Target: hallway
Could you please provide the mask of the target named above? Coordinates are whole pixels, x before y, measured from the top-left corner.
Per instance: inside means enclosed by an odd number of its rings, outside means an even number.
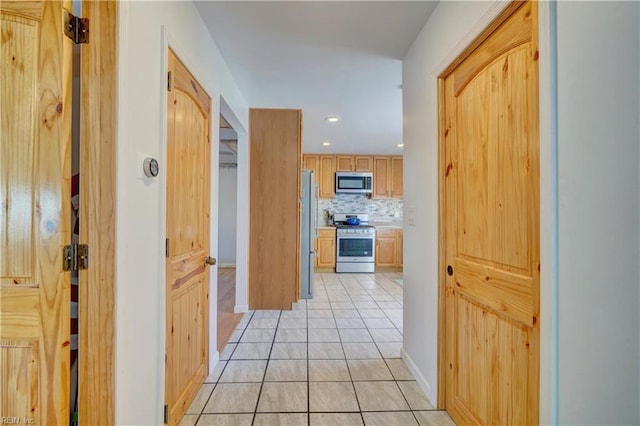
[[[427,399],[400,357],[402,342],[402,288],[397,281],[403,277],[401,273],[355,274],[315,274],[315,299],[297,302],[292,311],[251,311],[245,315],[232,335],[213,374],[207,378],[182,421],[183,425],[443,425],[453,424],[446,413],[436,410]]]

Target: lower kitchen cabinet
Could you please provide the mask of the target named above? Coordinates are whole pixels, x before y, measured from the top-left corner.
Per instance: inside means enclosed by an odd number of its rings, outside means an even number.
[[[398,268],[403,266],[402,254],[403,232],[401,229],[390,229],[378,228],[376,231],[376,246],[375,263],[376,267],[387,268]]]
[[[336,229],[318,229],[318,237],[316,241],[316,268],[335,268],[336,264]]]

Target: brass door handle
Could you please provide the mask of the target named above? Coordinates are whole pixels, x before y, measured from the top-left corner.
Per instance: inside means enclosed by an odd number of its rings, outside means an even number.
[[[215,265],[217,261],[216,259],[209,256],[208,255],[205,259],[205,265],[209,265],[211,266]]]

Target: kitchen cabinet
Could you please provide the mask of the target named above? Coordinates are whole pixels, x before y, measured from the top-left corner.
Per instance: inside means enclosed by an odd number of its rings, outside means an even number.
[[[319,188],[319,198],[335,198],[335,183],[336,161],[336,156],[332,155],[310,154],[305,154],[303,157],[303,169],[315,172],[315,178]]]
[[[349,155],[339,155],[337,156],[336,157],[336,171],[353,171],[354,169],[354,157]]]
[[[313,171],[316,175],[316,180],[319,172],[319,155],[311,154],[313,155],[304,155],[303,158],[303,169]]]
[[[331,229],[318,229],[318,237],[316,240],[316,268],[335,268],[336,262],[336,232],[335,227]]]
[[[403,158],[399,156],[344,155],[304,154],[303,159],[303,169],[311,170],[316,173],[316,180],[319,186],[319,198],[335,198],[335,171],[373,172],[374,187],[372,197],[377,198],[403,198]]]
[[[403,198],[403,157],[391,157],[391,169],[390,194],[392,198]]]
[[[282,211],[298,212],[300,199],[301,161],[302,141],[301,137],[302,115],[301,110],[267,109],[249,109],[250,157],[250,204],[249,231],[251,236],[258,236],[249,240],[249,256],[251,260],[248,273],[249,309],[289,309],[299,298],[299,279],[300,216],[296,214],[293,220],[282,221]]]
[[[372,197],[381,198],[388,198],[390,195],[388,181],[389,181],[390,165],[390,160],[388,156],[376,156],[373,158],[374,172],[374,185]]]
[[[319,198],[335,198],[335,184],[336,162],[335,156],[331,155],[321,155],[319,158],[319,166],[320,170],[318,179],[319,185]]]
[[[354,171],[361,172],[373,172],[373,156],[366,156],[358,155],[353,157]]]
[[[374,182],[374,188],[372,196],[376,198],[402,198],[403,194],[403,158],[399,156],[373,156]]]
[[[402,250],[403,238],[403,231],[400,229],[392,229],[378,228],[376,231],[376,248],[375,261],[376,267],[389,268],[399,268],[403,266],[403,254]]]
[[[336,155],[336,171],[343,171],[366,172],[373,172],[373,157],[364,155]]]

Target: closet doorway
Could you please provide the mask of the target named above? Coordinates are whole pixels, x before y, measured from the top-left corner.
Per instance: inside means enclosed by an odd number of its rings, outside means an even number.
[[[237,207],[238,177],[237,168],[238,138],[237,133],[221,113],[220,117],[219,172],[219,190],[218,251],[218,296],[217,335],[217,348],[220,353],[233,333],[243,315],[242,313],[234,313],[236,302],[236,251],[237,229]]]

